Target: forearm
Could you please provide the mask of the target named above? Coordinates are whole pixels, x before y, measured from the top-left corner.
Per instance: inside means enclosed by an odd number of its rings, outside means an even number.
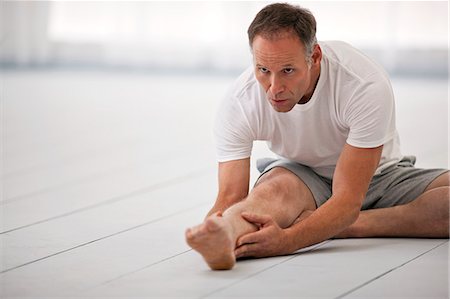
[[[360,207],[354,204],[346,203],[347,201],[340,200],[335,196],[333,196],[323,205],[308,217],[301,221],[286,229],[287,239],[287,245],[290,252],[318,243],[331,238],[338,234],[355,222],[359,214]]]
[[[219,188],[217,198],[215,203],[211,210],[208,212],[207,217],[217,212],[223,212],[231,206],[239,202],[247,196],[249,191],[250,167],[250,158],[242,159],[219,163],[219,169],[218,173],[219,181]]]

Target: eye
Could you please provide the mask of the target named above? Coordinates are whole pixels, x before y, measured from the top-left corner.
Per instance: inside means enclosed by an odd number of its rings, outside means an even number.
[[[268,69],[263,67],[259,67],[259,71],[262,73],[264,73],[264,74],[269,72],[269,70]]]
[[[286,68],[282,71],[284,71],[284,73],[289,74],[293,72],[295,70],[292,68]]]

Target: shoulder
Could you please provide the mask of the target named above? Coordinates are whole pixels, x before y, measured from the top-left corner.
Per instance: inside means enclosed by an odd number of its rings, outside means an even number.
[[[222,99],[219,110],[222,112],[228,111],[230,117],[236,117],[235,113],[244,114],[250,118],[255,117],[255,114],[259,114],[263,109],[264,111],[265,94],[255,77],[253,67],[249,67],[232,83],[225,95]]]
[[[340,106],[345,110],[353,104],[359,104],[363,105],[372,101],[374,105],[383,105],[394,101],[391,84],[387,73],[382,66],[362,52],[349,44],[341,41],[329,41],[320,43],[323,52],[324,62],[329,80],[330,88],[334,93],[336,100],[341,102]]]
[[[246,99],[250,99],[255,97],[259,90],[259,86],[256,79],[254,73],[253,68],[254,67],[250,66],[239,75],[239,76],[233,83],[229,89],[226,96],[228,98],[232,98],[239,101],[245,101]]]
[[[258,84],[254,77],[252,68],[248,68],[236,79],[229,89],[222,101],[217,111],[214,128],[214,133],[216,142],[218,162],[223,162],[251,157],[252,142],[256,137],[255,123],[256,124],[254,111],[258,109],[256,104],[259,100],[255,96],[258,92]]]
[[[319,43],[324,54],[324,58],[327,62],[331,72],[335,74],[339,73],[340,76],[344,75],[345,80],[353,79],[352,81],[364,84],[371,82],[380,80],[383,81],[389,81],[387,73],[381,65],[360,50],[345,42],[341,41],[325,41]]]

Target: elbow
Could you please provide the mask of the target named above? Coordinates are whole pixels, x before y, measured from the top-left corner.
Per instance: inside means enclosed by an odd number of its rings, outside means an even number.
[[[353,203],[349,209],[349,225],[350,225],[354,224],[357,220],[360,214],[362,203],[365,197],[361,197],[354,200]]]
[[[355,223],[357,220],[359,216],[362,205],[362,202],[364,198],[355,198],[352,200],[347,202],[346,213],[347,217],[345,217],[346,219],[346,225],[349,226]]]
[[[349,217],[348,222],[349,220],[348,226],[349,226],[355,223],[357,220],[359,216],[360,212],[360,207],[356,208],[352,209],[353,210],[349,213]]]

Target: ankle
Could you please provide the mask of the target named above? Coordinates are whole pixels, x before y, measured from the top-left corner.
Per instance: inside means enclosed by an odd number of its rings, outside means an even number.
[[[248,233],[253,232],[258,230],[257,226],[247,221],[241,216],[242,210],[234,209],[229,209],[222,216],[225,224],[232,237],[235,241],[241,236]]]

